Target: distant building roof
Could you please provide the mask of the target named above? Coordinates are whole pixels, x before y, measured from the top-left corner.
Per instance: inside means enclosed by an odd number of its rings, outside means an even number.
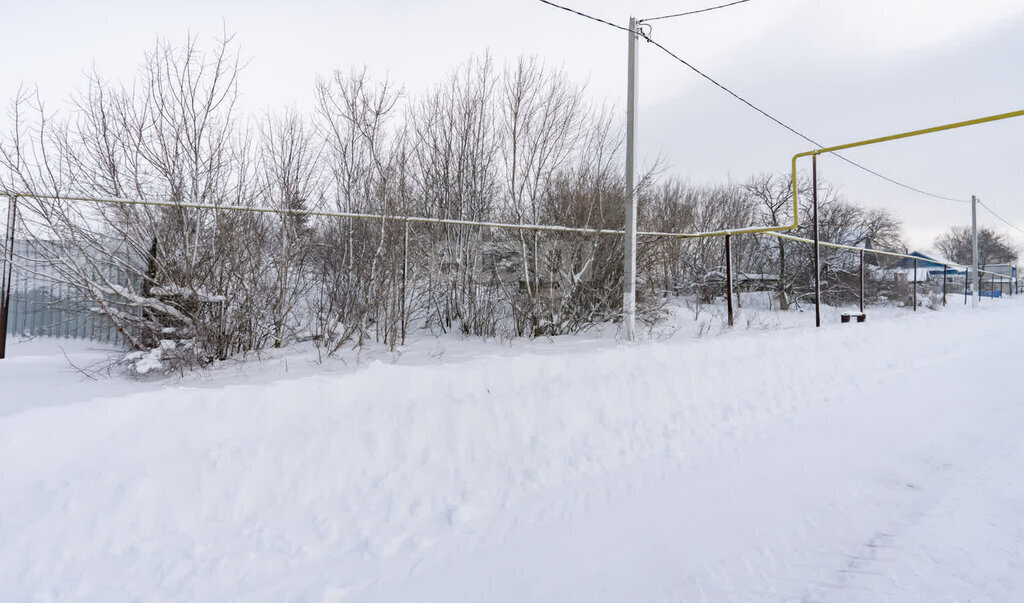
[[[900,259],[899,266],[906,268],[913,268],[915,260],[912,258],[917,258],[917,267],[921,268],[936,267],[940,268],[950,263],[945,260],[927,255],[919,251],[911,251],[908,255],[914,257],[905,257]]]

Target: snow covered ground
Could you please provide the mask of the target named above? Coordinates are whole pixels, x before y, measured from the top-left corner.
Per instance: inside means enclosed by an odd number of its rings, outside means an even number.
[[[1024,331],[1024,306],[1014,298],[986,301],[975,312],[957,303],[942,311],[871,311],[865,324],[839,324],[834,310],[816,332],[807,313],[746,313],[734,333],[692,317],[643,343],[625,346],[602,334],[515,344],[422,339],[397,356],[379,350],[319,365],[308,351],[290,351],[193,375],[134,382],[91,372],[107,352],[78,342],[12,342],[0,372],[0,600],[497,601],[1015,601],[1024,590],[1024,487],[1017,478],[1024,463],[1024,400],[1018,375],[1018,334]]]

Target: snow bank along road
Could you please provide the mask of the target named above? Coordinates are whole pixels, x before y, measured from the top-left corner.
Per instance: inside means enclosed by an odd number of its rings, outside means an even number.
[[[426,366],[371,365],[347,375],[283,380],[257,387],[237,384],[214,388],[173,387],[105,399],[84,399],[0,416],[0,600],[602,601],[1014,601],[1024,592],[1024,437],[1018,345],[1024,326],[1024,305],[1008,300],[971,311],[924,312],[889,321],[646,344],[564,354],[544,351]]]

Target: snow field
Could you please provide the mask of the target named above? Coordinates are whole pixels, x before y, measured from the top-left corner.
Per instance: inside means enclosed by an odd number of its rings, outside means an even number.
[[[257,385],[172,386],[108,398],[70,395],[64,403],[0,415],[0,592],[14,600],[567,600],[782,600],[798,594],[813,601],[900,590],[895,578],[856,574],[857,558],[889,554],[894,573],[909,576],[901,601],[918,591],[912,575],[931,569],[948,584],[948,564],[922,562],[938,549],[957,559],[959,545],[942,535],[964,507],[976,512],[961,530],[1006,552],[1005,569],[1020,568],[1021,540],[1003,532],[1007,511],[1021,504],[1020,487],[1008,490],[992,509],[978,491],[1007,481],[1022,417],[993,374],[1012,374],[1008,334],[1024,325],[1015,302],[1004,302],[973,312],[926,312],[856,325],[733,334],[700,340],[675,340],[561,353],[556,349],[484,355],[449,363],[394,365],[376,362],[343,375],[288,377]],[[916,534],[910,547],[893,552],[887,545],[902,533]],[[972,593],[970,578],[935,594]],[[994,427],[1002,449],[987,444]],[[992,411],[981,421],[970,409]],[[867,590],[845,589],[852,580]]]

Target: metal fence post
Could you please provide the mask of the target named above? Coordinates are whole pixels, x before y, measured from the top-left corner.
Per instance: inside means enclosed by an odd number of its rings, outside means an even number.
[[[407,310],[407,289],[408,269],[409,239],[409,220],[404,220],[404,237],[403,256],[402,279],[401,321],[401,344],[405,345],[407,330],[408,319]]]
[[[915,257],[914,262],[913,289],[912,288],[913,299],[913,310],[916,311],[917,309],[917,281],[918,265],[918,261]]]
[[[981,293],[984,282],[983,281],[983,274],[981,271],[982,269],[976,267],[974,275],[974,279],[975,283],[973,283],[975,289],[977,293],[978,304],[980,304],[981,298]]]
[[[728,325],[731,327],[734,326],[733,288],[733,275],[731,257],[731,236],[726,233],[725,238],[726,272],[727,288]]]
[[[860,282],[860,291],[859,300],[860,312],[864,314],[865,298],[865,280],[864,251],[862,248],[859,253],[860,259],[860,272],[859,276]]]
[[[943,275],[942,292],[942,296],[943,306],[947,306],[947,273],[948,267],[945,265],[943,265]]]
[[[3,269],[0,273],[0,359],[5,359],[12,284],[15,235],[17,204],[17,195],[9,197],[8,203],[8,212],[4,242],[5,252]]]

